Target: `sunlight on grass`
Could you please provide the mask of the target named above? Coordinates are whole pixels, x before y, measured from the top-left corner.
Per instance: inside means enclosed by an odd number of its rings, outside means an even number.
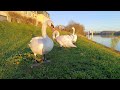
[[[113,51],[113,50],[106,48],[103,46],[95,43],[89,40],[84,37],[79,36],[78,39],[77,44],[77,48],[59,48],[59,46],[54,40],[54,46],[53,50],[49,53],[48,52],[47,58],[52,62],[48,63],[44,63],[39,66],[40,67],[30,68],[34,60],[34,56],[32,52],[28,46],[28,44],[32,37],[37,36],[41,36],[41,27],[37,27],[29,25],[12,23],[4,22],[0,22],[0,62],[1,60],[0,67],[0,78],[3,79],[7,79],[5,78],[12,79],[62,79],[107,79],[112,78],[110,79],[120,78],[120,54]],[[48,30],[47,34],[52,38],[52,32],[49,27]],[[60,31],[60,34],[71,34],[69,33]]]

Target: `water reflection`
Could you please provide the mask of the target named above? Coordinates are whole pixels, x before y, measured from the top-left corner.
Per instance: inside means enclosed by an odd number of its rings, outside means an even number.
[[[111,48],[116,49],[118,44],[120,40],[120,37],[112,37],[111,40]]]
[[[92,35],[94,36],[91,35],[86,36],[89,38],[87,39],[90,39],[98,43],[102,44],[106,46],[114,49],[120,51],[120,36],[115,36],[101,35]]]
[[[87,35],[87,38],[92,40],[93,39],[93,35]]]

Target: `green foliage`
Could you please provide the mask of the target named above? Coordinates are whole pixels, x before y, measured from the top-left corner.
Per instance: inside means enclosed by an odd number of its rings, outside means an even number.
[[[53,79],[120,79],[120,55],[112,50],[104,47],[104,46],[97,44],[89,40],[84,37],[78,37],[78,40],[76,44],[78,48],[60,48],[58,44],[54,41],[54,47],[52,51],[47,55],[47,59],[51,60],[51,62],[49,63],[43,63],[39,66],[34,68],[29,67],[33,64],[34,56],[29,47],[28,48],[28,44],[32,37],[37,36],[41,36],[41,27],[37,27],[29,25],[12,23],[4,22],[0,22],[0,72],[0,78],[3,79]],[[48,34],[51,38],[52,34],[50,28],[47,28]],[[60,31],[60,34],[68,34],[68,32],[66,32]]]

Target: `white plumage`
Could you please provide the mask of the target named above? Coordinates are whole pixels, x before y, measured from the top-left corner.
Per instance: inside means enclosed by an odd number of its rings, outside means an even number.
[[[53,40],[57,37],[59,36],[59,32],[56,30],[54,30],[52,34],[53,38]]]
[[[75,33],[75,28],[73,27],[72,26],[73,32],[70,36],[71,36],[73,44],[74,43],[76,43],[77,39],[77,35]]]
[[[52,50],[54,45],[53,41],[51,40],[53,39],[51,39],[47,36],[46,31],[47,25],[52,26],[53,26],[52,21],[51,20],[47,20],[47,21],[43,23],[42,28],[42,37],[33,37],[30,42],[29,46],[33,53],[34,53],[36,59],[36,55],[38,54],[43,55],[44,59],[43,57],[43,61],[47,60],[45,58],[45,54],[46,54]]]
[[[70,35],[64,35],[58,36],[60,35],[58,31],[56,29],[53,33],[53,39],[54,39],[59,43],[60,47],[77,47],[72,43],[72,39]]]

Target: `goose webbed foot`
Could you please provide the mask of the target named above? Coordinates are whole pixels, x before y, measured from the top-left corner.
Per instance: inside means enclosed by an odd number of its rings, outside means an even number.
[[[41,59],[40,61],[36,60],[34,60],[34,62],[31,66],[31,68],[36,67],[41,65],[42,62],[43,64],[43,60]]]
[[[36,60],[34,60],[34,62],[31,66],[31,68],[36,67],[40,65],[40,62]]]
[[[44,53],[43,58],[43,63],[47,63],[51,61],[46,59],[46,55]]]
[[[39,61],[38,60],[34,60],[33,63],[39,63]]]
[[[35,56],[35,61],[34,59],[32,66],[31,64],[31,68],[39,66],[42,61],[43,60],[38,61],[36,57],[36,54]]]

